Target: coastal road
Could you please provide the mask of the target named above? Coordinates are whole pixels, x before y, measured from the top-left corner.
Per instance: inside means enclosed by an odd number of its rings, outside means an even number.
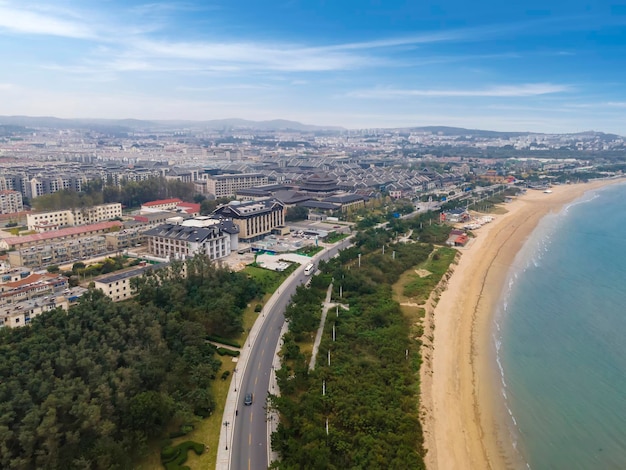
[[[228,468],[235,470],[264,470],[269,466],[268,445],[269,440],[267,422],[266,403],[275,351],[280,338],[281,329],[284,323],[284,312],[297,286],[307,281],[310,277],[303,274],[303,267],[300,268],[284,282],[266,305],[258,321],[262,322],[257,334],[251,343],[246,342],[243,348],[250,348],[247,364],[238,364],[238,374],[243,374],[236,383],[236,393],[237,400],[235,412],[231,423],[233,432],[226,434],[232,441],[225,443],[229,448],[230,459]],[[328,260],[350,244],[350,240],[346,239],[315,256],[313,261],[317,264],[321,260]],[[243,405],[246,393],[253,393],[253,405]]]

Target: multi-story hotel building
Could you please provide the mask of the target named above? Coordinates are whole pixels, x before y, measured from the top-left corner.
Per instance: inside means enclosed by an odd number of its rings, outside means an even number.
[[[0,190],[0,214],[6,214],[15,213],[23,211],[23,199],[21,193],[17,191],[9,190]]]
[[[186,259],[199,253],[205,254],[211,259],[217,259],[225,257],[238,248],[238,236],[239,229],[230,219],[217,217],[205,217],[183,220],[182,219],[168,223],[144,232],[144,235],[148,241],[148,251],[154,256],[165,259]]]
[[[35,230],[39,232],[44,232],[70,226],[93,224],[113,219],[122,216],[122,207],[121,203],[110,203],[86,208],[57,211],[32,213],[27,215],[27,225],[29,230]]]
[[[206,191],[217,198],[224,197],[232,197],[236,196],[238,190],[251,188],[255,186],[263,185],[268,183],[268,177],[259,173],[245,173],[242,174],[207,175],[207,180]]]
[[[275,198],[267,198],[254,201],[244,202],[234,201],[215,210],[214,214],[229,218],[239,227],[239,241],[251,242],[258,240],[271,233],[273,229],[284,226],[284,204]]]

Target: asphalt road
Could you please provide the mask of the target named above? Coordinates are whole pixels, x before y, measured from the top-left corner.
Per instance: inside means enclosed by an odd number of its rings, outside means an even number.
[[[288,278],[275,293],[274,302],[271,308],[264,308],[265,318],[254,343],[250,345],[246,343],[244,347],[252,348],[245,370],[237,372],[244,374],[239,383],[237,410],[232,433],[232,442],[227,443],[230,450],[230,470],[265,470],[268,466],[268,445],[266,403],[272,370],[272,363],[284,321],[284,312],[297,286],[305,282],[309,277],[304,275],[301,268],[299,268],[300,275]],[[328,259],[349,244],[350,240],[343,240],[340,244],[328,249],[314,258],[316,263],[323,259]],[[253,404],[248,406],[243,404],[246,393],[253,393]]]

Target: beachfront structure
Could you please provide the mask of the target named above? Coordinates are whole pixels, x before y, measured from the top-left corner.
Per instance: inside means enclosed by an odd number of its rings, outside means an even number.
[[[225,257],[238,248],[238,239],[239,227],[234,224],[232,219],[221,217],[211,217],[205,216],[185,220],[178,218],[169,219],[169,222],[143,233],[148,242],[148,250],[150,254],[163,259],[186,259],[200,253],[206,255],[213,260]]]
[[[0,190],[0,214],[10,214],[19,212],[23,211],[23,200],[22,195],[20,192],[12,190]]]
[[[266,198],[261,200],[246,202],[233,201],[216,209],[213,214],[232,219],[235,224],[239,227],[239,241],[252,242],[258,240],[271,233],[275,229],[284,226],[285,209],[283,204],[275,198]]]
[[[106,204],[98,205],[86,208],[44,212],[34,212],[27,215],[27,225],[29,230],[34,230],[40,232],[44,232],[56,230],[60,228],[67,227],[94,224],[99,222],[108,221],[122,216],[122,207],[121,203]]]

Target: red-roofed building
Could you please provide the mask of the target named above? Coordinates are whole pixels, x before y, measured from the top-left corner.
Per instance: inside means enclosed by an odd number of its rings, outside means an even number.
[[[152,201],[142,204],[140,211],[141,213],[146,212],[165,211],[169,211],[174,210],[179,204],[184,202],[180,199],[176,198],[167,199]]]
[[[4,305],[24,300],[42,296],[56,292],[62,291],[68,287],[68,279],[64,276],[56,274],[39,274],[33,273],[27,277],[18,281],[3,283],[0,287],[0,305]]]
[[[185,214],[195,217],[200,215],[200,204],[183,202],[176,206],[176,211],[179,211]]]

